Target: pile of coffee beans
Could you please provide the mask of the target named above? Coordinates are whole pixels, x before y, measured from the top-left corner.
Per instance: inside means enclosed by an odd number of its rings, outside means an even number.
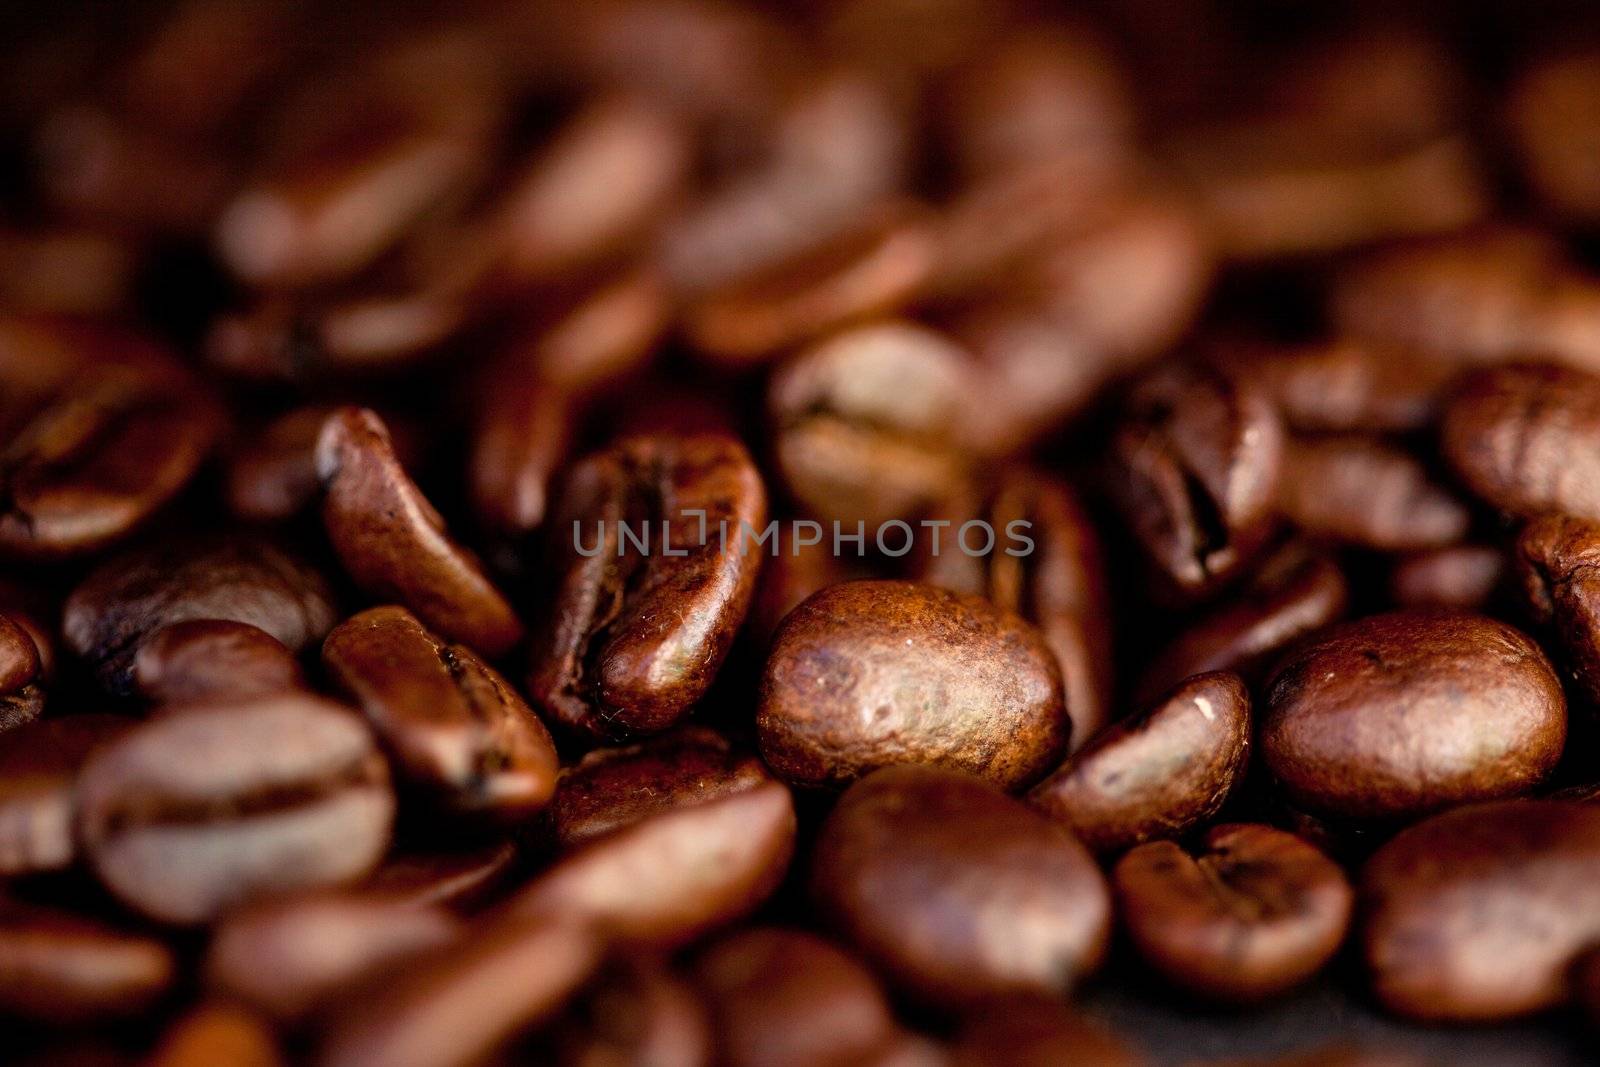
[[[0,1062],[178,1067],[974,1067],[1186,1065],[1576,1064],[1596,1048],[1600,1010],[1600,22],[1590,4],[1120,0],[470,0],[464,3],[169,0],[7,12],[0,88]]]

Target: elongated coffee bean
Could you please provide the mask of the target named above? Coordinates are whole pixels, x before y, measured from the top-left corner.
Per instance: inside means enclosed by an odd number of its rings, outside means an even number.
[[[178,968],[171,949],[153,937],[127,932],[70,913],[7,901],[0,904],[0,1009],[9,1015],[62,1025],[77,1025],[112,1018],[133,1017],[149,1010],[175,983]]]

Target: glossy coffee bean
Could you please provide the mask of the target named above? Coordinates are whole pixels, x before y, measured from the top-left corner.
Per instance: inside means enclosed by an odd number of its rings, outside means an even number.
[[[1125,401],[1123,420],[1112,440],[1109,485],[1125,521],[1161,580],[1183,598],[1197,597],[1233,575],[1256,551],[1270,529],[1285,449],[1281,422],[1264,394],[1247,381],[1210,368],[1200,367],[1162,371],[1140,383]]]
[[[323,643],[322,662],[330,678],[361,708],[392,758],[398,778],[447,809],[503,822],[522,822],[544,807],[554,793],[559,762],[550,734],[509,683],[468,648],[443,642],[401,607],[381,607],[362,612],[336,627]]]
[[[74,827],[75,783],[81,766],[95,750],[121,736],[135,725],[135,720],[109,714],[91,713],[36,720],[0,734],[0,875],[9,877],[68,868],[78,854]]]
[[[519,852],[514,841],[503,841],[457,851],[396,851],[360,885],[365,890],[420,907],[436,905],[471,909],[496,893],[514,872],[519,859]]]
[[[717,1043],[702,1000],[686,980],[659,963],[643,959],[623,959],[607,966],[531,1051],[536,1061],[566,1067],[710,1067]]]
[[[708,728],[686,727],[630,746],[594,749],[563,773],[550,812],[556,839],[565,849],[585,843],[658,814],[746,791],[772,779],[758,758],[735,751],[725,739]]]
[[[754,911],[776,888],[786,872],[794,847],[796,824],[793,800],[782,783],[768,782],[734,794],[658,814],[574,849],[510,900],[507,908],[516,914],[559,916],[589,922],[613,942],[648,947],[675,947]]]
[[[1177,837],[1215,816],[1241,777],[1247,761],[1251,724],[1249,693],[1240,677],[1229,673],[1207,673],[1190,678],[1138,716],[1114,723],[1029,792],[1028,801],[1037,809],[1074,832],[1093,851],[1110,854],[1151,839]]]
[[[879,767],[910,763],[939,765],[970,771],[1009,789],[1023,787],[1061,759],[1072,726],[1063,706],[1059,668],[1047,644],[1034,628],[986,600],[909,582],[861,581],[832,586],[814,595],[786,618],[775,639],[763,673],[757,725],[761,754],[779,777],[802,786],[841,786]]]
[[[121,1017],[136,1017],[150,1010],[177,981],[178,967],[172,951],[162,942],[146,935],[126,932],[71,913],[8,902],[0,904],[0,1007],[7,1015],[60,1025],[79,1025]]]
[[[1136,948],[1151,967],[1182,988],[1208,998],[1247,1004],[1283,992],[1320,970],[1338,948],[1350,922],[1354,893],[1341,868],[1295,835],[1261,825],[1233,824],[1215,827],[1205,835],[1203,849],[1194,856],[1172,842],[1152,842],[1132,850],[1118,862],[1111,876],[1122,920]]]
[[[317,498],[321,490],[315,463],[315,450],[323,424],[338,408],[327,404],[310,404],[292,409],[251,433],[229,457],[225,492],[230,512],[244,521],[273,522],[285,520],[304,512]],[[391,421],[388,426],[396,453],[403,467],[419,459],[420,440],[410,423]]]
[[[952,1067],[1047,1067],[1071,1063],[1092,1064],[1096,1067],[1140,1067],[1148,1061],[1132,1046],[1108,1030],[1073,1014],[1066,1006],[1048,998],[1015,997],[996,1002],[966,1019],[960,1031],[952,1059]]]
[[[1067,994],[1097,968],[1107,948],[1111,911],[1106,882],[1088,852],[1068,832],[972,775],[940,768],[905,766],[880,770],[847,789],[824,824],[813,852],[809,889],[820,915],[849,945],[898,988],[917,999],[938,1004],[963,1004],[1009,993]]]
[[[407,958],[452,942],[463,934],[465,924],[441,907],[422,905],[377,891],[330,890],[275,897],[234,909],[222,918],[212,935],[204,968],[208,987],[217,994],[247,1004],[271,1018],[289,1024],[303,1019],[317,1007],[376,973],[395,972]]]
[[[1388,591],[1391,599],[1398,607],[1439,607],[1481,610],[1496,594],[1509,569],[1506,553],[1497,547],[1479,544],[1462,544],[1449,547],[1404,554],[1396,559],[1388,578]]]
[[[204,1067],[226,1063],[232,1067],[281,1067],[285,1062],[271,1028],[266,1022],[247,1010],[231,1004],[215,1003],[196,1007],[168,1030],[146,1063],[151,1067]]]
[[[560,464],[565,460],[572,433],[571,399],[564,391],[522,373],[508,383],[501,374],[488,378],[474,434],[471,476],[474,509],[482,522],[499,533],[516,537],[540,528],[550,507],[551,483]]]
[[[315,450],[317,473],[325,491],[323,518],[328,537],[348,573],[368,594],[400,602],[431,628],[488,656],[501,655],[522,637],[522,626],[510,605],[484,573],[477,559],[447,536],[443,520],[399,465],[388,433],[378,416],[368,409],[345,408],[328,417]]]
[[[1471,519],[1466,506],[1433,478],[1423,464],[1403,450],[1369,438],[1340,436],[1314,439],[1291,438],[1286,445],[1278,502],[1284,517],[1312,537],[1387,551],[1430,548],[1449,545],[1463,539]]]
[[[566,476],[561,504],[551,523],[555,563],[549,605],[531,646],[528,690],[539,710],[563,725],[604,739],[658,732],[677,723],[705,693],[728,651],[753,595],[761,549],[749,540],[765,526],[766,496],[757,469],[743,446],[729,437],[656,435],[629,438],[576,464]]]
[[[1486,617],[1451,611],[1407,611],[1375,616],[1344,625],[1301,647],[1282,663],[1267,687],[1260,737],[1263,762],[1292,802],[1323,815],[1370,819],[1415,816],[1453,804],[1518,794],[1536,785],[1559,760],[1566,737],[1566,703],[1554,671],[1536,644],[1511,627]]]
[[[227,705],[188,704],[150,720],[93,754],[78,781],[77,829],[89,865],[109,890],[130,907],[160,921],[177,924],[203,923],[253,895],[358,880],[375,866],[388,844],[394,808],[388,772],[368,730],[355,714],[310,694],[287,694]]]
[[[1590,700],[1600,696],[1600,587],[1595,568],[1600,561],[1600,523],[1561,515],[1547,515],[1527,524],[1517,541],[1514,562],[1524,600],[1539,623],[1551,626],[1565,655],[1564,663]]]
[[[35,720],[43,713],[45,698],[41,675],[43,668],[38,646],[29,630],[22,623],[8,614],[0,613],[0,733]]]
[[[68,648],[91,665],[104,687],[114,694],[126,694],[134,688],[136,658],[143,642],[164,627],[191,620],[226,621],[253,625],[295,652],[322,638],[335,621],[331,590],[323,577],[304,562],[271,543],[248,537],[168,541],[122,554],[93,571],[67,598],[61,624]]]
[[[1600,437],[1600,377],[1552,365],[1515,365],[1481,372],[1464,381],[1449,400],[1441,425],[1441,450],[1457,476],[1474,493],[1493,506],[1526,518],[1551,510],[1600,521],[1600,491],[1595,490],[1597,470],[1590,458]]]
[[[465,1067],[482,1062],[520,1032],[551,1018],[600,963],[601,946],[585,928],[546,918],[502,918],[484,921],[463,939],[408,963],[400,974],[379,976],[365,992],[359,993],[330,1018],[311,1061],[324,1067]]]
[[[1569,970],[1576,956],[1600,935],[1600,806],[1541,800],[1497,802],[1460,808],[1421,822],[1395,836],[1372,857],[1362,872],[1363,947],[1373,989],[1388,1010],[1407,1017],[1441,1021],[1491,1020],[1521,1016],[1567,1002]]]
[[[133,668],[133,687],[140,696],[159,704],[212,700],[242,699],[303,688],[306,681],[295,657],[282,642],[257,626],[228,620],[194,619],[174,623],[153,632],[139,645]]]

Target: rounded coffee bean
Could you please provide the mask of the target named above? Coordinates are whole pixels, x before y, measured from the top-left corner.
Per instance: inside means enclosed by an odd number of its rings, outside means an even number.
[[[1074,1015],[1066,1006],[1049,998],[1017,997],[998,1001],[970,1017],[961,1028],[951,1061],[952,1067],[1061,1067],[1070,1063],[1098,1067],[1142,1067],[1147,1061],[1132,1046],[1098,1025]]]
[[[1150,966],[1180,987],[1205,997],[1232,1002],[1253,1002],[1285,991],[1319,971],[1338,949],[1350,921],[1354,893],[1342,870],[1322,853],[1292,834],[1261,825],[1234,824],[1215,827],[1205,835],[1203,850],[1194,856],[1173,842],[1152,842],[1131,850],[1116,865],[1112,877],[1122,921],[1138,951]]]
[[[1029,784],[1062,758],[1072,726],[1063,705],[1059,666],[1041,635],[1020,618],[984,600],[906,581],[858,581],[832,586],[811,597],[785,619],[773,643],[763,674],[757,724],[761,754],[780,777],[802,786],[838,786],[877,768],[904,763],[938,764],[976,773],[1010,790]]]
[[[506,599],[485,575],[477,559],[446,535],[443,520],[401,468],[384,423],[369,409],[344,408],[327,417],[316,448],[316,472],[325,490],[323,517],[329,539],[353,580],[371,595],[404,603],[429,627],[490,657],[503,654],[522,637],[522,626]]]
[[[579,845],[663,812],[741,792],[771,780],[767,770],[755,756],[738,754],[722,736],[702,727],[685,727],[631,746],[594,749],[563,773],[550,812],[556,840],[564,847]]]
[[[315,463],[315,449],[324,423],[338,408],[325,404],[309,404],[289,410],[257,430],[229,457],[225,492],[231,513],[244,521],[273,522],[290,519],[306,510],[317,498],[321,490]],[[419,456],[421,441],[414,424],[391,421],[388,425],[396,453],[403,466],[408,466]]]
[[[248,538],[211,537],[160,543],[115,557],[94,571],[72,591],[64,607],[62,626],[69,649],[92,666],[104,687],[121,696],[133,691],[136,656],[142,643],[155,632],[171,624],[191,620],[212,620],[245,623],[259,628],[294,652],[323,637],[336,619],[327,580],[308,565],[269,542]]]
[[[1552,626],[1566,657],[1566,664],[1590,700],[1600,699],[1600,569],[1600,523],[1562,515],[1548,515],[1530,522],[1517,540],[1514,563],[1526,603],[1539,623]]]
[[[1494,507],[1530,518],[1547,510],[1600,521],[1600,378],[1585,372],[1551,365],[1515,365],[1482,371],[1466,380],[1455,392],[1445,410],[1441,428],[1442,452],[1463,484]]]
[[[1229,673],[1209,673],[1190,678],[1139,716],[1113,724],[1028,793],[1029,803],[1048,816],[1071,829],[1089,848],[1102,853],[1115,852],[1154,838],[1176,837],[1215,816],[1244,772],[1252,724],[1248,691],[1239,676]]]
[[[164,1035],[158,1047],[145,1063],[149,1067],[211,1067],[225,1063],[231,1067],[280,1067],[287,1062],[281,1055],[271,1028],[266,1022],[247,1010],[236,1005],[218,1003],[202,1005],[185,1016]]]
[[[80,768],[95,750],[119,737],[137,724],[135,720],[118,715],[90,713],[37,720],[0,734],[0,878],[68,868],[78,855],[74,827],[75,785]]]
[[[45,695],[41,684],[42,662],[38,646],[29,630],[19,621],[4,613],[0,613],[0,733],[36,720],[44,710]]]
[[[333,629],[323,644],[322,661],[331,679],[359,705],[393,758],[397,776],[449,810],[510,822],[523,821],[547,805],[555,789],[559,760],[547,730],[508,682],[465,646],[447,644],[427,630],[403,607],[379,607],[360,613]]]
[[[304,676],[292,652],[280,641],[257,626],[224,620],[195,619],[174,623],[152,633],[140,645],[134,661],[133,682],[136,693],[160,705],[207,700],[243,699],[306,687]]]
[[[962,1004],[1010,993],[1066,994],[1097,968],[1107,948],[1112,911],[1107,886],[1091,855],[1070,833],[976,777],[942,768],[905,766],[876,771],[847,790],[824,823],[813,852],[810,893],[824,920],[895,985],[918,999],[939,1004]]]
[[[109,1018],[139,1016],[149,1011],[178,980],[178,967],[172,951],[160,941],[147,936],[120,931],[74,914],[8,902],[0,902],[0,1010],[9,1015],[62,1026],[86,1024]]]
[[[119,900],[154,919],[175,924],[203,923],[252,895],[355,881],[374,868],[388,845],[395,806],[387,769],[367,728],[353,712],[309,694],[288,694],[232,705],[191,704],[176,708],[143,724],[93,754],[78,780],[77,830],[90,867]]]
[[[1468,806],[1435,816],[1400,833],[1373,855],[1362,873],[1365,957],[1374,990],[1387,1009],[1412,1018],[1457,1021],[1503,1019],[1537,1012],[1566,1002],[1570,994],[1569,971],[1578,953],[1600,940],[1600,806],[1549,800],[1516,800]]]
[[[1396,559],[1388,580],[1389,597],[1398,607],[1439,607],[1480,610],[1495,596],[1508,569],[1507,553],[1496,547],[1478,544],[1462,544],[1448,547],[1405,554]]]
[[[1433,478],[1421,462],[1397,447],[1364,437],[1346,436],[1314,439],[1291,438],[1286,445],[1278,505],[1285,517],[1310,536],[1385,551],[1419,549],[1454,544],[1466,534],[1471,518],[1466,506]]]
[[[746,449],[733,438],[715,434],[687,436],[660,434],[627,438],[578,462],[566,475],[561,503],[551,523],[555,540],[553,590],[530,650],[529,691],[539,709],[564,725],[604,739],[659,732],[677,723],[706,692],[727,654],[752,600],[761,554],[746,541],[747,533],[765,526],[766,498],[760,475]]]
[[[1419,610],[1373,616],[1341,626],[1295,651],[1278,669],[1268,685],[1260,738],[1265,765],[1293,802],[1321,815],[1373,819],[1410,817],[1457,803],[1513,795],[1535,786],[1555,766],[1565,744],[1567,722],[1564,696],[1555,673],[1537,645],[1513,628],[1486,617],[1453,611]]]

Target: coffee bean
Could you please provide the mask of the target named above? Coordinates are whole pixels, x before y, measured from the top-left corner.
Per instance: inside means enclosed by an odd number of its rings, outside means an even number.
[[[514,433],[507,420],[531,435],[530,454],[538,450],[560,430],[570,412],[529,396],[530,390],[584,396],[646,367],[671,326],[676,309],[665,279],[653,264],[631,267],[599,283],[553,321],[538,316],[530,333],[512,342],[503,366],[492,368],[484,383],[484,422],[479,431],[474,462],[475,478],[488,478],[481,464],[500,461],[491,454],[501,445],[496,435]],[[529,403],[541,409],[537,417],[554,425],[530,424]]]
[[[1544,204],[1562,216],[1587,223],[1600,215],[1600,185],[1583,165],[1586,149],[1593,144],[1593,131],[1581,119],[1600,98],[1600,84],[1594,75],[1592,50],[1579,49],[1540,58],[1519,72],[1508,93],[1507,116],[1523,178]]]
[[[0,733],[36,720],[43,712],[45,697],[41,682],[42,665],[38,647],[29,631],[7,614],[0,612]]]
[[[822,827],[814,849],[810,882],[812,898],[825,921],[871,964],[908,995],[937,1004],[961,1004],[1011,992],[1063,996],[1096,969],[1106,951],[1111,914],[1107,884],[1087,851],[1068,832],[971,775],[939,768],[904,766],[880,770],[847,789]]]
[[[1122,921],[1141,956],[1159,973],[1185,990],[1216,1000],[1249,1003],[1281,993],[1319,971],[1340,945],[1350,921],[1354,892],[1339,866],[1292,834],[1256,824],[1234,824],[1215,827],[1204,836],[1204,849],[1195,857],[1173,842],[1154,842],[1134,848],[1117,863],[1112,878]]]
[[[1568,970],[1577,955],[1600,935],[1600,807],[1557,801],[1505,801],[1458,808],[1406,829],[1377,851],[1362,872],[1365,958],[1375,993],[1390,1011],[1412,1018],[1442,1021],[1502,1019],[1533,1013],[1565,1002],[1569,998]]]
[[[1117,852],[1150,839],[1176,837],[1215,817],[1245,769],[1251,730],[1249,695],[1241,679],[1230,673],[1206,673],[1189,679],[1137,717],[1113,724],[1028,793],[1028,800],[1035,808],[1072,830],[1089,848],[1101,853]]]
[[[1566,655],[1566,663],[1590,700],[1600,694],[1600,585],[1595,582],[1594,567],[1600,560],[1600,523],[1559,515],[1548,515],[1530,522],[1517,540],[1514,565],[1522,587],[1523,598],[1538,622],[1552,626]]]
[[[1264,762],[1291,801],[1324,815],[1370,819],[1410,817],[1466,801],[1515,795],[1539,783],[1560,757],[1566,735],[1565,701],[1557,677],[1535,643],[1502,622],[1461,612],[1413,611],[1374,616],[1341,626],[1291,654],[1268,684],[1260,738]]]
[[[971,1016],[962,1027],[952,1061],[953,1067],[1046,1067],[1070,1063],[1092,1064],[1096,1067],[1139,1067],[1148,1061],[1131,1046],[1102,1027],[1074,1015],[1068,1008],[1050,999],[1019,997],[1000,1001]]]
[[[782,783],[768,782],[740,792],[658,814],[611,833],[567,854],[509,902],[508,909],[516,914],[560,916],[588,921],[613,942],[650,947],[671,947],[687,943],[754,910],[777,888],[793,852],[796,826],[793,801]]]
[[[1600,435],[1600,377],[1551,365],[1516,365],[1478,373],[1464,381],[1446,406],[1441,428],[1441,445],[1445,458],[1469,489],[1493,506],[1527,518],[1551,510],[1600,521],[1600,495],[1592,488],[1596,472],[1587,459]]]
[[[226,490],[230,512],[246,521],[274,522],[288,519],[305,511],[321,491],[315,465],[315,448],[323,425],[337,407],[321,403],[294,408],[266,424],[247,438],[229,459]],[[420,457],[420,439],[409,422],[390,419],[387,423],[398,459],[406,467]]]
[[[270,542],[248,537],[208,537],[161,542],[114,557],[91,573],[67,598],[61,624],[69,650],[91,664],[105,689],[118,695],[131,692],[136,684],[135,665],[141,645],[154,633],[172,624],[192,620],[227,621],[255,626],[294,652],[323,637],[336,619],[327,581],[313,568]]]
[[[144,935],[122,931],[70,913],[9,902],[0,903],[0,1012],[21,1018],[60,1025],[81,1025],[111,1018],[134,1018],[151,1010],[176,982],[178,966],[171,950],[160,941]]]
[[[226,1063],[232,1067],[281,1067],[285,1063],[270,1027],[251,1012],[233,1005],[219,1003],[201,1005],[184,1017],[167,1032],[147,1062],[152,1067],[204,1067]]]
[[[639,959],[626,959],[609,965],[534,1048],[530,1059],[570,1067],[617,1064],[641,1067],[710,1067],[716,1042],[704,1006],[687,981],[659,964]]]
[[[506,600],[487,578],[476,558],[448,537],[442,519],[400,467],[383,422],[369,409],[344,408],[327,418],[316,449],[317,474],[326,491],[322,514],[329,538],[350,576],[371,595],[398,600],[431,628],[490,657],[502,654],[522,637],[522,625]]]
[[[368,891],[421,906],[439,905],[470,909],[499,890],[518,862],[519,852],[514,842],[504,841],[462,851],[403,851],[392,854],[361,886]]]
[[[288,694],[223,706],[196,704],[174,709],[138,727],[93,754],[78,781],[77,830],[89,864],[108,889],[127,905],[159,921],[177,924],[203,923],[252,895],[354,881],[373,869],[388,844],[394,804],[385,764],[357,716],[310,694]]]
[[[539,709],[567,727],[610,739],[660,731],[676,724],[705,693],[728,651],[752,599],[760,550],[746,540],[765,525],[766,496],[758,473],[745,448],[732,439],[714,435],[683,437],[663,435],[629,438],[576,464],[566,477],[561,505],[551,524],[555,541],[554,590],[530,651],[529,691]]]
[[[569,849],[661,813],[742,792],[772,780],[757,758],[736,752],[724,738],[709,729],[686,727],[634,745],[592,750],[563,773],[550,811],[556,840]]]
[[[1389,576],[1389,596],[1399,607],[1440,607],[1481,610],[1496,594],[1508,569],[1506,555],[1499,549],[1489,545],[1464,544],[1406,554],[1397,558]]]
[[[1029,784],[1063,756],[1072,725],[1063,708],[1059,669],[1045,640],[1021,619],[982,600],[908,582],[864,581],[832,586],[813,596],[788,616],[776,637],[763,674],[757,724],[761,754],[780,777],[802,786],[841,786],[879,767],[908,763],[934,764],[968,770],[1011,790]]]
[[[140,696],[156,703],[181,703],[194,701],[240,699],[305,688],[305,678],[293,654],[281,641],[254,625],[224,620],[192,619],[167,625],[151,633],[138,647],[133,666],[133,687]]]
[[[1405,451],[1369,438],[1349,436],[1312,439],[1290,438],[1286,445],[1278,505],[1285,517],[1310,536],[1389,551],[1448,546],[1462,539],[1471,523],[1467,508],[1451,492],[1432,478],[1423,464]]]
[[[488,377],[475,434],[471,470],[474,508],[482,521],[499,533],[512,536],[526,535],[542,526],[549,504],[551,483],[560,464],[565,460],[572,433],[571,397],[545,382],[523,375],[508,385],[502,374]]]
[[[1242,353],[1229,363],[1263,387],[1290,429],[1300,432],[1350,432],[1403,433],[1428,428],[1436,414],[1443,391],[1458,369],[1454,362],[1424,350],[1346,338],[1288,348],[1273,348]]]
[[[507,682],[465,646],[447,644],[427,630],[404,608],[380,607],[360,613],[334,629],[323,644],[322,661],[331,679],[363,709],[376,734],[393,756],[397,776],[449,810],[504,822],[521,822],[543,808],[554,794],[559,761],[548,731]]]
[[[74,830],[75,784],[81,766],[95,750],[121,736],[135,725],[134,720],[111,714],[89,713],[33,721],[0,734],[0,875],[8,877],[68,868],[78,854]]]

